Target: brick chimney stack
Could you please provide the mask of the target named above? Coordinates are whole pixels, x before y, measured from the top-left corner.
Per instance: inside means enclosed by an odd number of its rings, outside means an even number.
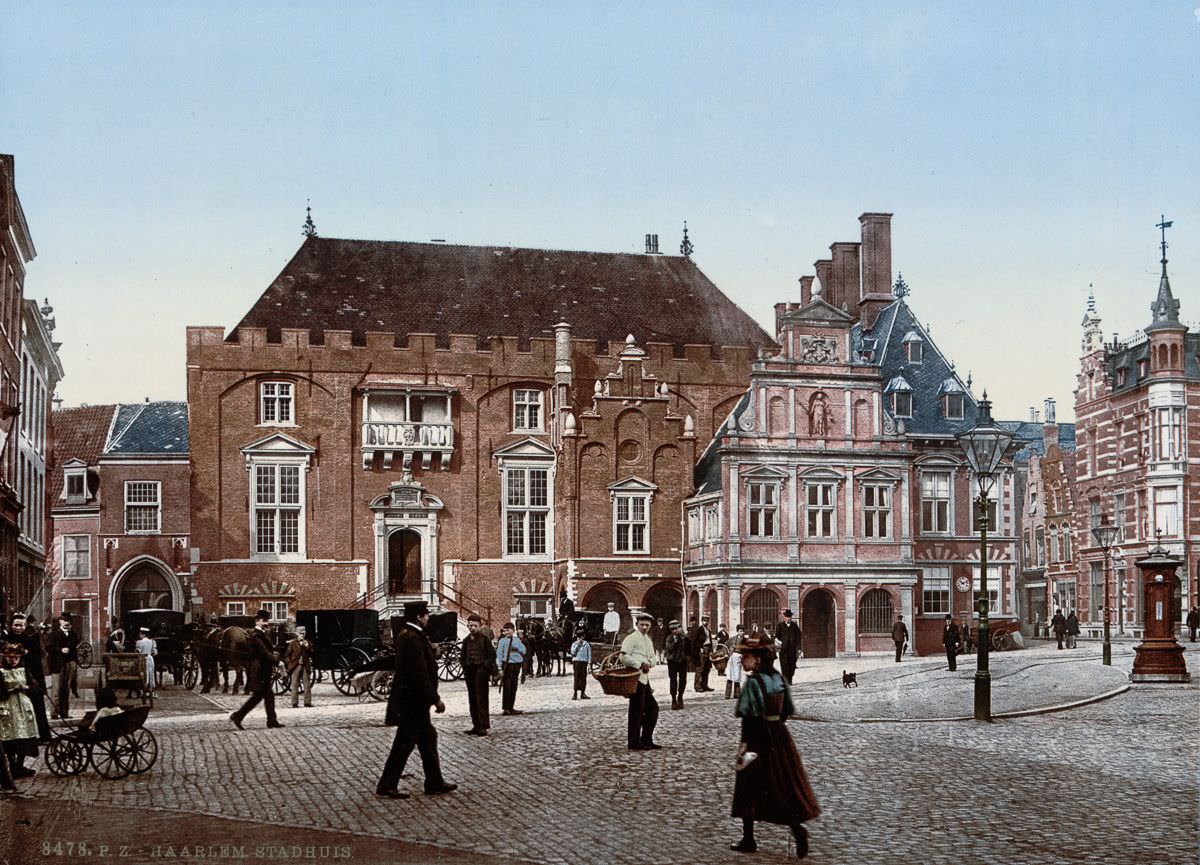
[[[831,246],[833,293],[836,299],[827,297],[828,302],[840,309],[844,306],[853,318],[857,319],[860,293],[860,244],[856,242],[834,242]]]
[[[833,262],[828,260],[819,260],[814,263],[816,277],[821,293],[821,298],[828,303],[833,303],[833,282],[832,278]]]
[[[862,272],[861,293],[858,311],[864,330],[872,328],[881,310],[893,301],[892,286],[891,237],[890,231],[891,213],[867,213],[860,214],[862,257]]]
[[[810,275],[800,277],[799,281],[801,286],[801,302],[802,306],[806,306],[811,302],[812,296],[812,288],[814,277]]]
[[[1045,411],[1045,420],[1043,426],[1043,437],[1044,447],[1047,453],[1051,444],[1057,444],[1058,440],[1058,426],[1056,420],[1056,402],[1054,398],[1047,398],[1044,403]]]

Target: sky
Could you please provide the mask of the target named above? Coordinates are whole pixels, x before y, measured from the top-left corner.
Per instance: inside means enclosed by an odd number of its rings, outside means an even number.
[[[0,152],[15,154],[17,186],[38,254],[27,270],[26,296],[52,302],[65,376],[57,391],[66,404],[186,398],[185,327],[235,325],[298,248],[308,200],[321,236],[639,252],[646,233],[659,233],[664,251],[676,251],[685,218],[700,269],[771,332],[774,302],[799,299],[798,281],[835,241],[858,241],[860,212],[893,212],[893,265],[912,289],[908,301],[946,354],[994,399],[996,416],[1018,420],[1049,396],[1070,419],[1088,285],[1093,285],[1105,332],[1129,336],[1148,322],[1158,282],[1160,213],[1175,224],[1168,234],[1171,282],[1185,320],[1200,321],[1200,0],[1124,2],[854,3],[579,2],[575,3],[35,3],[0,0]]]

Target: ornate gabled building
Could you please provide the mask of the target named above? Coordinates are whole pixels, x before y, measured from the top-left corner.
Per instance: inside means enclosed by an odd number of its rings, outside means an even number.
[[[1076,390],[1078,511],[1075,541],[1081,557],[1077,588],[1079,616],[1089,634],[1101,634],[1107,588],[1114,632],[1140,635],[1144,621],[1140,572],[1133,563],[1157,543],[1182,561],[1176,595],[1177,605],[1186,609],[1197,602],[1200,530],[1200,446],[1200,333],[1183,322],[1168,277],[1164,220],[1160,277],[1149,324],[1129,340],[1105,342],[1095,301],[1090,297],[1083,325],[1081,366]],[[1091,530],[1106,519],[1118,532],[1107,568],[1103,550],[1097,546]]]
[[[776,305],[777,354],[754,362],[749,389],[707,443],[697,467],[695,495],[685,502],[684,572],[689,608],[705,610],[714,623],[772,626],[783,607],[799,612],[806,657],[891,650],[890,630],[897,614],[904,616],[918,653],[937,651],[945,614],[969,618],[980,583],[979,552],[968,469],[955,435],[975,424],[980,406],[909,306],[904,280],[891,281],[890,214],[868,213],[861,215],[862,243],[833,243],[830,259],[816,262],[817,279],[802,277],[802,302]],[[988,586],[994,618],[1012,617],[1015,611],[1013,478],[1007,463],[994,498]]]
[[[191,422],[193,533],[201,607],[215,613],[228,606],[223,587],[286,580],[291,609],[371,605],[385,613],[418,596],[459,612],[476,611],[496,624],[513,615],[546,613],[564,587],[581,607],[604,609],[605,601],[675,615],[682,604],[678,551],[680,503],[690,492],[696,439],[708,440],[743,393],[754,355],[775,347],[769,336],[714,286],[687,256],[660,256],[650,244],[645,255],[327,239],[310,227],[298,252],[234,330],[188,329],[188,394]]]

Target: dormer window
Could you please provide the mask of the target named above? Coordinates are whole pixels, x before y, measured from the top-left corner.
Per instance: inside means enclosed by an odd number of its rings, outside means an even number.
[[[893,414],[897,417],[912,417],[912,393],[907,391],[897,391],[892,394],[893,406]]]
[[[1137,363],[1137,370],[1139,379],[1146,377],[1148,364],[1147,359],[1140,359]]]
[[[86,467],[81,465],[77,467],[73,466],[64,468],[65,497],[68,504],[83,504],[87,498]]]
[[[1127,367],[1121,367],[1117,369],[1117,386],[1123,386],[1127,383],[1128,369]]]
[[[909,332],[904,338],[903,342],[906,361],[912,364],[919,364],[923,362],[923,341],[919,334],[914,330]]]
[[[943,410],[945,418],[951,420],[961,420],[964,416],[964,399],[962,393],[948,393],[943,396]]]

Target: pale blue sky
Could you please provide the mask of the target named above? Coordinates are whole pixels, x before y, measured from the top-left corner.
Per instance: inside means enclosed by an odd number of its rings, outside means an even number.
[[[1176,221],[1169,238],[1172,282],[1186,320],[1200,320],[1200,0],[1096,3],[470,3],[38,4],[0,0],[0,152],[15,153],[18,187],[39,254],[28,270],[27,294],[55,305],[66,377],[59,390],[66,403],[185,397],[184,327],[235,324],[298,247],[307,197],[322,235],[638,252],[645,232],[659,232],[665,249],[677,251],[682,219],[688,219],[699,266],[770,331],[774,301],[798,299],[797,281],[835,240],[857,240],[861,211],[892,211],[894,263],[912,287],[911,303],[947,354],[995,398],[998,416],[1017,418],[1052,395],[1069,417],[1087,286],[1093,281],[1106,332],[1129,333],[1146,323],[1157,283],[1159,212]]]

